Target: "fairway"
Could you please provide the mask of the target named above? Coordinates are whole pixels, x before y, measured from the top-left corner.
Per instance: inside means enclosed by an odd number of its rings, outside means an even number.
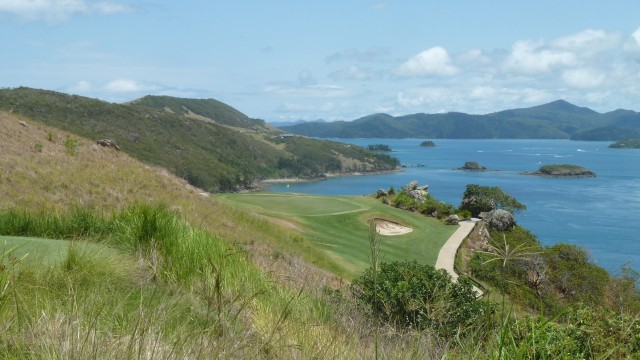
[[[368,237],[368,220],[375,218],[385,219],[413,229],[411,233],[394,236],[380,236],[380,261],[411,260],[434,265],[441,247],[457,228],[456,226],[445,226],[440,221],[419,214],[397,209],[366,196],[328,196],[282,193],[243,193],[218,195],[220,199],[232,205],[269,218],[280,224],[284,223],[303,232],[313,245],[324,252],[331,260],[341,266],[350,277],[356,276],[369,266],[370,251]]]

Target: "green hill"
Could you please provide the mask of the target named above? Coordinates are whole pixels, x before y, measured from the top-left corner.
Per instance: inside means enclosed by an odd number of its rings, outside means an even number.
[[[317,177],[327,172],[341,173],[357,171],[393,170],[398,164],[397,160],[382,154],[376,154],[354,146],[291,136],[281,136],[282,132],[269,126],[261,120],[251,119],[229,106],[214,100],[181,99],[163,96],[149,96],[127,104],[114,104],[89,98],[49,91],[25,88],[0,90],[0,109],[95,140],[107,138],[113,140],[127,153],[149,164],[161,166],[187,180],[193,185],[211,192],[232,191],[251,186],[254,181],[268,178],[289,177]]]
[[[557,139],[580,138],[582,132],[606,126],[614,125],[622,129],[640,129],[640,114],[626,110],[619,110],[605,114],[601,114],[584,107],[579,107],[562,100],[558,100],[550,103],[529,108],[507,110],[483,115],[474,115],[456,112],[441,114],[414,114],[396,117],[385,114],[370,115],[350,122],[344,121],[325,123],[304,123],[281,128],[287,131],[308,136],[354,138],[417,138],[483,139],[500,138],[525,139]],[[602,135],[589,136],[589,140],[610,140],[598,138]]]

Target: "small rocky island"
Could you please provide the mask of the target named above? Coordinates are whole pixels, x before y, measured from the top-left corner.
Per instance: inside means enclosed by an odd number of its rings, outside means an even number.
[[[640,139],[628,139],[624,140],[620,140],[615,142],[610,145],[609,144],[609,148],[613,148],[632,149],[640,149]]]
[[[529,173],[525,173],[523,174],[530,175],[547,177],[562,178],[581,178],[594,177],[597,175],[589,170],[583,167],[575,165],[567,164],[563,164],[561,165],[547,165],[541,166],[537,172]]]
[[[390,146],[385,144],[371,144],[366,148],[371,151],[390,152],[392,152],[392,150]]]
[[[481,165],[477,162],[473,161],[466,161],[463,166],[453,170],[473,171],[477,172],[488,171],[492,171]]]
[[[436,144],[432,141],[429,140],[421,142],[419,146],[422,147],[436,147]]]

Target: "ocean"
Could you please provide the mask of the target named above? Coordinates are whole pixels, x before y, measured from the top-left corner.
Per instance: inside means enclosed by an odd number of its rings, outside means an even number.
[[[436,148],[420,148],[421,139],[331,139],[365,147],[369,144],[387,144],[394,150],[390,155],[397,157],[405,167],[401,172],[360,176],[343,176],[317,182],[276,184],[269,187],[270,191],[334,195],[365,195],[374,193],[381,188],[387,189],[392,186],[398,189],[413,180],[429,185],[429,191],[435,198],[459,206],[466,184],[478,184],[486,186],[498,186],[526,205],[528,209],[516,215],[517,223],[534,233],[542,244],[549,245],[560,242],[578,245],[586,249],[594,262],[614,274],[624,265],[640,271],[640,158],[640,149],[608,149],[609,142],[587,142],[564,140],[452,140],[434,139]],[[573,164],[582,166],[596,173],[598,177],[561,179],[522,175],[522,172],[534,172],[543,164]],[[481,172],[467,172],[453,169],[463,166],[466,161],[475,161],[493,171]]]

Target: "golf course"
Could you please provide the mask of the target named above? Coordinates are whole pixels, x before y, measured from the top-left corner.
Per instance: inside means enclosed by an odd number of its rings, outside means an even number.
[[[370,250],[368,236],[368,220],[375,219],[378,224],[380,251],[380,261],[412,260],[431,265],[435,265],[439,250],[456,229],[456,226],[447,226],[438,220],[415,213],[394,208],[370,197],[362,196],[328,196],[297,194],[268,193],[242,193],[218,195],[223,201],[268,219],[277,224],[300,232],[335,262],[346,270],[353,278],[369,266]]]

